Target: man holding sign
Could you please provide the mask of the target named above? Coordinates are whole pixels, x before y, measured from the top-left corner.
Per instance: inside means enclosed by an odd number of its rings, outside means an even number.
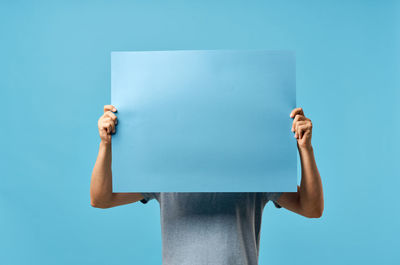
[[[145,203],[155,198],[160,205],[162,236],[162,259],[164,265],[256,265],[258,260],[262,213],[267,202],[272,200],[277,208],[284,208],[310,218],[321,217],[323,209],[323,197],[321,181],[315,161],[311,143],[312,125],[301,108],[296,108],[295,57],[293,52],[285,51],[202,50],[198,51],[169,51],[113,52],[111,60],[111,105],[106,105],[98,124],[101,141],[99,153],[93,172],[91,186],[91,202],[94,207],[107,208],[139,201]],[[300,155],[302,171],[301,185],[297,186],[297,151],[293,135],[297,142],[297,148]]]
[[[113,193],[112,184],[111,157],[111,136],[116,133],[117,117],[114,113],[118,110],[113,105],[105,105],[104,112],[97,123],[101,140],[97,160],[93,170],[91,182],[91,206],[99,208],[108,208],[140,201],[145,203],[154,198],[160,203],[162,232],[162,247],[163,265],[170,265],[186,264],[195,265],[211,264],[228,265],[241,265],[245,264],[254,265],[258,264],[260,232],[263,208],[270,199],[278,209],[282,207],[308,218],[318,218],[322,215],[324,206],[322,184],[315,160],[311,142],[312,132],[312,124],[310,119],[306,117],[302,109],[298,108],[293,109],[290,116],[293,120],[291,129],[296,139],[301,161],[301,183],[297,188],[297,192],[245,192],[229,193],[224,192],[206,193],[199,192],[195,193],[156,192],[152,193]]]

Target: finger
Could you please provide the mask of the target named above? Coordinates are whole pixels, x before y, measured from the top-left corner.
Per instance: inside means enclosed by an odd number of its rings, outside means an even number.
[[[103,123],[102,125],[102,129],[107,133],[105,134],[109,134],[110,132],[110,125],[111,127],[110,123]]]
[[[299,131],[302,130],[304,130],[302,134],[301,132],[300,135],[302,137],[304,137],[305,134],[310,133],[311,135],[312,131],[312,122],[309,120],[308,120],[303,124],[298,127]]]
[[[107,134],[112,134],[110,133],[115,132],[115,125],[113,121],[109,118],[105,121],[104,120],[103,127],[104,128],[105,128],[107,132]]]
[[[303,136],[308,129],[308,127],[305,123],[304,125],[300,125],[298,128],[299,139],[302,139]]]
[[[108,115],[104,114],[104,116],[102,120],[104,122],[109,122],[115,124],[115,122],[114,118]]]
[[[107,129],[103,126],[101,126],[100,129],[100,136],[102,137],[107,135],[108,133],[107,134]]]
[[[297,122],[300,121],[307,119],[302,115],[297,114],[294,119],[292,125],[292,129],[291,129],[293,133],[295,131],[295,127]]]
[[[109,111],[105,112],[104,115],[106,117],[110,117],[115,123],[116,125],[117,123],[117,117],[113,112]]]
[[[295,133],[295,137],[298,138],[300,137],[299,130],[298,131],[299,126],[303,125],[307,122],[305,121],[299,121],[297,122],[296,122],[294,130]]]
[[[101,126],[101,128],[102,132],[106,134],[107,136],[109,133],[109,129],[107,128],[109,128],[108,124],[103,123]]]
[[[295,126],[294,130],[295,128],[295,131],[298,131],[299,126],[306,124],[306,121],[300,121],[296,122]]]
[[[109,129],[110,127],[109,131],[110,135],[112,133],[115,133],[115,123],[112,121],[110,121],[110,125]]]
[[[302,108],[295,108],[295,110],[294,108],[290,114],[290,117],[293,118],[297,115],[296,114],[304,115],[304,112]]]
[[[110,111],[115,112],[118,110],[112,105],[104,105],[104,112]]]
[[[111,134],[113,129],[113,127],[111,123],[109,123],[107,128],[108,134]]]

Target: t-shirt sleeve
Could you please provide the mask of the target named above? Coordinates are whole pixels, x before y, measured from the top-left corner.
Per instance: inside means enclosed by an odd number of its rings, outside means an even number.
[[[153,199],[157,199],[157,196],[159,196],[159,193],[141,193],[141,194],[143,197],[143,199],[139,201],[142,202],[144,204],[145,204],[149,201]]]
[[[284,192],[266,192],[266,195],[267,201],[271,200],[273,202],[275,207],[278,208],[282,208],[282,206],[277,203],[277,201],[282,194]]]

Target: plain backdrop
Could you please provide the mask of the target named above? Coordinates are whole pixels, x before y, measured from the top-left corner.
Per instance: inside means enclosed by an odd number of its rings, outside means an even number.
[[[275,209],[270,202],[265,207],[261,233],[260,264],[397,264],[400,258],[398,246],[400,216],[398,191],[400,182],[399,166],[399,101],[399,46],[400,6],[393,1],[109,1],[4,1],[0,2],[0,94],[1,104],[0,155],[0,263],[9,265],[22,264],[161,264],[161,248],[159,206],[155,200],[146,204],[137,203],[106,210],[91,208],[89,195],[90,177],[97,154],[99,141],[97,121],[103,111],[103,105],[110,103],[110,51],[201,49],[243,49],[292,50],[296,51],[297,81],[297,102],[313,122],[313,144],[325,192],[325,212],[321,219],[308,219],[283,209]]]

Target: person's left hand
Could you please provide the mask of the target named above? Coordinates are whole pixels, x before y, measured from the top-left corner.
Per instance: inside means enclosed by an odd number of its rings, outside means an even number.
[[[302,108],[294,108],[290,114],[290,117],[294,119],[292,125],[292,132],[294,132],[294,136],[297,140],[298,147],[301,148],[311,148],[312,127],[312,123],[311,120],[306,117],[305,116]]]

